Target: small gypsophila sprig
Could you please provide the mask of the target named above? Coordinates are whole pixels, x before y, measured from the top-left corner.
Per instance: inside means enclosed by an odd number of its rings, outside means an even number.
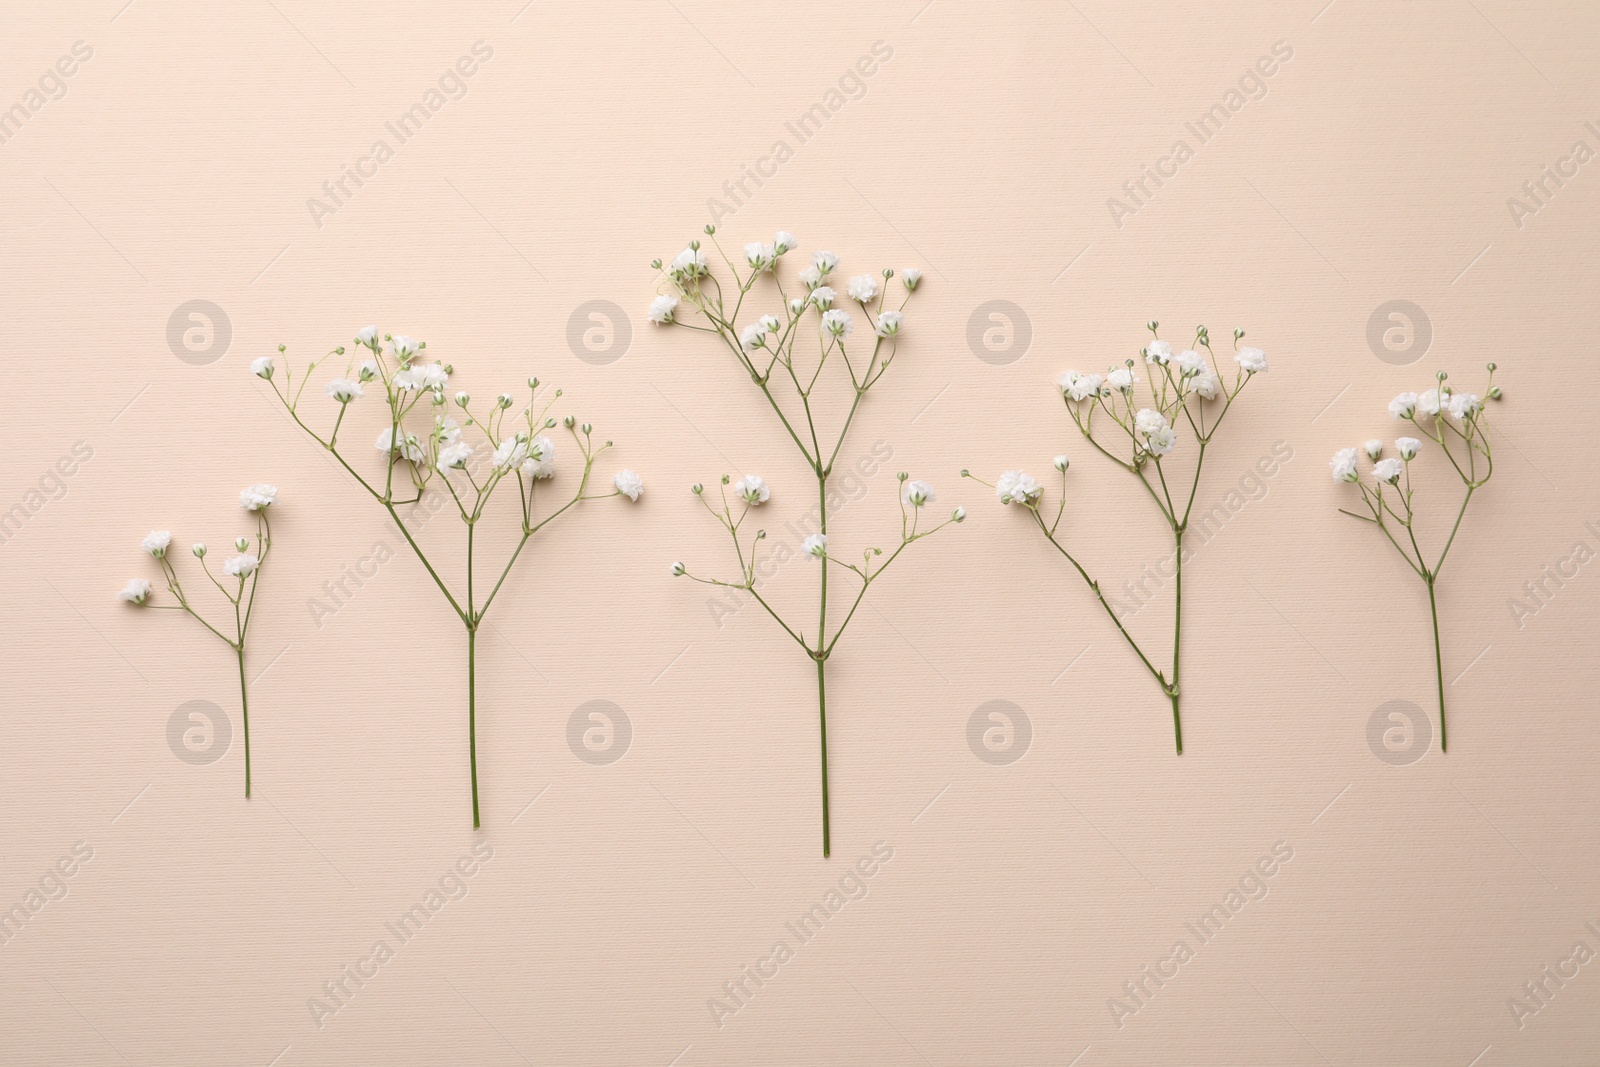
[[[1493,380],[1497,364],[1487,363],[1488,378],[1483,395],[1453,390],[1445,372],[1438,372],[1434,386],[1421,392],[1402,392],[1387,405],[1392,418],[1410,424],[1422,438],[1402,435],[1394,441],[1394,455],[1388,455],[1382,439],[1369,440],[1359,449],[1352,447],[1339,450],[1329,463],[1334,481],[1357,486],[1365,513],[1339,508],[1342,513],[1377,527],[1428,589],[1435,657],[1441,752],[1447,751],[1447,739],[1441,643],[1436,592],[1437,581],[1474,493],[1489,480],[1493,472],[1492,443],[1487,431],[1485,401],[1500,401],[1503,394]],[[1436,557],[1424,553],[1415,529],[1418,510],[1413,495],[1411,465],[1425,450],[1443,454],[1465,488],[1448,535]],[[1368,481],[1362,479],[1359,458],[1363,453],[1372,464]]]
[[[908,546],[966,517],[959,507],[946,520],[930,524],[922,514],[937,498],[932,485],[899,474],[902,525],[898,545],[864,548],[859,563],[837,549],[827,529],[829,478],[865,395],[884,378],[907,327],[903,308],[922,282],[921,270],[886,270],[843,278],[837,255],[821,250],[790,274],[785,268],[798,244],[793,234],[779,230],[772,242],[749,242],[737,259],[724,253],[712,225],[704,229],[722,265],[714,268],[699,240],[693,242],[668,263],[655,260],[659,288],[646,316],[656,325],[682,327],[713,336],[756,386],[815,476],[819,506],[805,525],[815,525],[797,548],[768,549],[781,561],[797,553],[818,564],[819,594],[815,629],[786,620],[762,594],[755,567],[767,532],[748,521],[751,511],[766,505],[773,494],[763,477],[723,475],[718,500],[708,499],[702,484],[691,490],[730,535],[740,570],[737,580],[697,577],[681,561],[671,564],[671,574],[749,593],[816,664],[819,717],[823,855],[831,853],[826,722],[826,664],[868,590]],[[844,368],[850,405],[832,432],[827,429],[818,384],[827,367]],[[848,612],[835,624],[827,611],[831,569],[857,586]]]
[[[1267,372],[1267,357],[1261,349],[1241,345],[1245,332],[1235,328],[1231,362],[1217,357],[1205,326],[1198,326],[1190,344],[1179,352],[1159,336],[1159,323],[1153,320],[1145,325],[1151,336],[1138,353],[1098,374],[1068,370],[1058,378],[1059,391],[1072,421],[1093,448],[1138,479],[1171,531],[1175,550],[1173,648],[1170,668],[1159,669],[1130,633],[1099,585],[1058,536],[1067,501],[1069,459],[1065,454],[1054,457],[1051,464],[1061,477],[1060,497],[1054,516],[1047,519],[1043,484],[1023,470],[1005,470],[992,485],[1000,504],[1021,506],[1042,533],[1081,576],[1131,648],[1171,702],[1176,751],[1183,752],[1180,707],[1183,542],[1196,496],[1207,448],[1235,400],[1256,375]],[[1193,475],[1172,468],[1192,456]],[[964,469],[963,476],[988,484]]]
[[[582,501],[608,497],[639,499],[644,483],[634,471],[617,471],[607,492],[590,487],[596,459],[614,445],[593,440],[593,427],[569,414],[558,419],[551,411],[562,395],[531,376],[526,383],[526,401],[504,391],[489,401],[476,401],[467,390],[449,391],[455,372],[452,364],[425,360],[426,344],[405,335],[382,335],[371,325],[358,331],[351,346],[339,346],[307,366],[296,386],[289,366],[280,371],[273,356],[254,360],[250,372],[267,382],[298,426],[329,453],[391,517],[466,630],[468,639],[468,730],[473,826],[481,826],[476,755],[476,633],[530,538]],[[465,530],[465,581],[451,588],[420,544],[406,520],[431,493],[446,495]],[[475,531],[497,489],[514,484],[521,537],[498,572],[490,570],[491,583],[479,580]],[[305,388],[316,366],[332,361],[342,370],[324,385],[321,403],[337,408],[326,436],[311,428]],[[582,461],[575,483],[544,506],[557,474],[557,436],[565,435]],[[341,449],[340,431],[370,440],[382,464],[381,476],[367,477],[357,466],[371,470],[371,460],[358,460]],[[367,438],[374,426],[357,431],[346,423],[352,409],[370,395],[380,407],[376,438]]]
[[[241,534],[233,543],[235,553],[222,561],[220,581],[207,562],[208,548],[204,542],[195,542],[190,550],[206,577],[230,604],[234,619],[231,629],[225,622],[215,626],[202,615],[186,594],[172,556],[172,536],[168,530],[153,530],[141,541],[141,549],[158,563],[168,591],[177,603],[170,605],[154,603],[152,584],[145,578],[134,578],[118,594],[118,599],[144,609],[185,611],[233,649],[238,663],[244,755],[246,799],[251,796],[251,774],[248,696],[245,663],[246,639],[260,576],[272,544],[267,512],[277,502],[277,486],[258,482],[243,489],[239,496],[241,509],[254,514],[256,525],[255,539]]]

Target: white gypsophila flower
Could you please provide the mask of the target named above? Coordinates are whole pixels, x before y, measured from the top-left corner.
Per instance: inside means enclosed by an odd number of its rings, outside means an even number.
[[[683,250],[672,262],[670,271],[673,276],[680,280],[687,280],[703,276],[708,273],[706,259],[701,250],[690,247]]]
[[[540,435],[529,441],[527,449],[527,458],[522,462],[521,473],[525,476],[537,480],[553,478],[555,471],[554,463],[556,451],[554,443],[548,436]]]
[[[1381,457],[1383,446],[1383,442],[1379,439],[1370,439],[1363,444],[1363,450],[1370,460],[1376,461]]]
[[[376,326],[370,325],[359,329],[355,335],[357,342],[365,346],[372,346],[376,340],[377,330]]]
[[[275,503],[278,490],[274,485],[267,483],[257,483],[242,490],[240,494],[241,508],[252,511],[258,511]]]
[[[797,317],[801,315],[806,306],[806,300],[799,297],[795,297],[788,300],[787,308],[791,317]]]
[[[1153,365],[1166,365],[1171,361],[1172,351],[1170,343],[1163,340],[1152,340],[1145,348],[1147,361]]]
[[[1395,484],[1403,471],[1404,466],[1401,460],[1393,458],[1379,460],[1375,465],[1373,472],[1375,478],[1382,483]]]
[[[1111,388],[1124,393],[1129,393],[1139,379],[1133,372],[1131,368],[1123,367],[1118,367],[1109,371],[1106,377],[1106,382]]]
[[[447,444],[441,442],[436,461],[436,467],[442,474],[452,469],[459,469],[464,468],[467,461],[472,455],[474,450],[473,446],[464,442],[457,441]]]
[[[343,404],[349,403],[350,401],[363,395],[362,385],[358,382],[350,379],[333,379],[326,384],[325,389],[328,396]]]
[[[813,256],[813,265],[822,276],[826,276],[838,265],[839,259],[834,253],[826,251],[818,251]]]
[[[763,315],[757,321],[759,326],[766,332],[776,334],[779,330],[781,325],[780,321],[777,317],[770,315]]]
[[[392,455],[403,453],[403,458],[413,463],[423,461],[426,453],[416,435],[402,431],[399,437],[402,445],[396,445],[393,427],[382,430],[375,441],[375,447],[378,451]]]
[[[1028,504],[1042,495],[1043,487],[1036,479],[1019,470],[1009,470],[1002,473],[996,484],[996,495],[1002,504]]]
[[[872,275],[864,274],[851,277],[847,287],[847,295],[858,302],[865,304],[876,297],[878,290],[878,279]]]
[[[650,304],[647,317],[650,322],[657,324],[669,324],[674,321],[675,311],[679,301],[677,297],[665,294],[656,297]]]
[[[1403,392],[1390,401],[1388,408],[1389,413],[1394,417],[1400,419],[1410,419],[1416,410],[1419,398],[1415,392]]]
[[[170,531],[161,531],[152,531],[141,541],[141,549],[156,558],[163,558],[172,541]]]
[[[251,374],[264,379],[269,380],[274,376],[275,366],[273,357],[269,356],[257,357],[250,365]]]
[[[822,274],[813,264],[800,270],[797,275],[798,280],[810,290],[821,284]]]
[[[914,291],[919,285],[923,275],[922,270],[917,268],[906,268],[901,273],[902,281],[907,290]]]
[[[825,312],[822,317],[822,333],[837,338],[847,337],[853,330],[853,322],[850,315],[841,309],[832,309]]]
[[[903,503],[919,508],[937,500],[936,492],[930,484],[921,480],[910,480],[902,484],[902,499]]]
[[[801,552],[810,558],[821,559],[826,558],[827,535],[821,534],[812,534],[803,540],[801,547]]]
[[[824,311],[830,308],[836,296],[834,288],[827,286],[818,286],[811,291],[809,299],[816,307]]]
[[[1411,437],[1401,437],[1395,441],[1397,450],[1403,460],[1409,461],[1417,455],[1420,449],[1421,441]]]
[[[876,331],[878,335],[887,338],[897,337],[901,332],[903,324],[903,313],[896,311],[885,311],[879,317]]]
[[[519,437],[505,438],[496,446],[491,455],[491,467],[498,471],[508,471],[517,466],[527,457],[528,447],[526,442]]]
[[[1052,467],[1058,471],[1064,473],[1070,465],[1069,457],[1064,454],[1053,457],[1052,462]]]
[[[1345,448],[1337,451],[1330,462],[1330,468],[1335,481],[1354,482],[1358,480],[1357,466],[1357,448]]]
[[[799,243],[793,234],[785,230],[781,230],[776,233],[773,247],[776,255],[782,255],[797,248]]]
[[[1083,401],[1100,395],[1105,382],[1104,376],[1097,374],[1080,374],[1072,370],[1062,377],[1061,381],[1066,396],[1074,401]]]
[[[624,468],[616,473],[613,480],[614,486],[619,493],[627,497],[632,501],[637,501],[643,490],[644,485],[639,475],[631,469]]]
[[[1147,408],[1142,408],[1135,415],[1135,426],[1142,433],[1148,434],[1160,429],[1167,428],[1169,424],[1167,418],[1160,412]]]
[[[767,331],[756,323],[745,325],[741,332],[740,339],[742,348],[747,351],[762,347],[765,343]]]
[[[414,364],[396,372],[391,381],[397,389],[403,391],[432,390],[442,390],[448,383],[449,376],[441,364]]]
[[[1473,393],[1451,393],[1447,403],[1447,408],[1450,414],[1459,421],[1466,421],[1482,410],[1482,398]]]
[[[191,547],[192,554],[197,558],[204,558],[207,552],[207,547],[204,542],[196,542]]]
[[[117,595],[120,600],[142,606],[150,596],[152,587],[148,580],[141,578],[130,579],[128,583]]]
[[[744,251],[747,262],[757,273],[771,270],[775,262],[776,254],[775,247],[766,245],[759,242],[752,242],[744,245]]]
[[[403,360],[415,354],[420,348],[419,342],[407,335],[395,335],[390,338],[391,352],[397,358]]]
[[[1190,391],[1206,399],[1215,399],[1221,391],[1221,382],[1215,373],[1208,368],[1194,377],[1190,385]]]
[[[1169,454],[1175,447],[1177,440],[1175,431],[1169,426],[1163,426],[1146,435],[1146,447],[1149,452],[1159,457]]]
[[[686,573],[686,569],[684,565],[681,561],[676,561],[671,565],[670,572],[673,576],[682,576]]]
[[[758,506],[770,500],[770,490],[763,478],[758,475],[745,475],[733,485],[734,493],[749,506]]]
[[[1429,416],[1437,416],[1447,401],[1447,396],[1443,396],[1438,388],[1433,388],[1421,393],[1416,402],[1416,409],[1419,413]]]
[[[1246,347],[1238,350],[1235,354],[1235,362],[1248,373],[1258,373],[1267,371],[1267,360],[1264,351],[1254,347]]]
[[[1195,376],[1207,369],[1207,362],[1201,354],[1192,349],[1186,349],[1176,356],[1174,362],[1183,376]]]
[[[363,383],[371,381],[380,376],[380,369],[378,363],[372,359],[363,360],[358,366],[357,371],[358,380]]]
[[[248,576],[255,571],[259,564],[259,559],[255,554],[242,553],[225,559],[223,566],[224,571],[227,575],[243,578]]]

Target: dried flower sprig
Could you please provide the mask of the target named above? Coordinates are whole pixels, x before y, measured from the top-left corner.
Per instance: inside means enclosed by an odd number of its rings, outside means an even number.
[[[1385,444],[1379,439],[1368,440],[1361,449],[1343,448],[1330,461],[1333,480],[1358,486],[1367,515],[1340,508],[1342,513],[1377,526],[1427,588],[1434,640],[1441,751],[1447,751],[1444,686],[1436,591],[1439,574],[1451,549],[1473,494],[1490,479],[1493,469],[1492,446],[1485,421],[1485,399],[1499,401],[1503,394],[1493,382],[1496,363],[1487,363],[1488,379],[1484,396],[1450,389],[1445,371],[1437,374],[1436,386],[1421,393],[1401,392],[1387,407],[1392,417],[1414,424],[1423,435],[1436,444],[1460,478],[1465,489],[1450,532],[1437,557],[1430,565],[1416,537],[1411,465],[1422,449],[1422,440],[1403,436],[1393,442],[1398,458],[1384,456]],[[1372,485],[1361,481],[1357,465],[1362,452],[1372,463]],[[1396,536],[1396,529],[1403,531],[1404,543]]]
[[[196,542],[191,549],[207,578],[233,606],[234,622],[232,638],[204,618],[188,599],[169,553],[172,539],[169,530],[151,531],[142,541],[141,548],[158,562],[170,593],[177,599],[177,605],[152,604],[152,584],[144,578],[133,578],[117,596],[123,601],[151,610],[178,610],[188,613],[234,650],[238,665],[244,745],[245,797],[251,796],[251,773],[247,681],[245,669],[246,634],[252,615],[258,581],[271,546],[268,510],[277,500],[277,487],[259,482],[240,491],[240,507],[256,515],[257,531],[253,547],[250,537],[240,536],[232,543],[237,553],[223,561],[222,569],[225,577],[236,580],[224,585],[205,563],[208,550],[204,542]]]
[[[555,477],[556,444],[543,432],[559,425],[549,411],[563,392],[542,390],[538,378],[528,378],[529,400],[513,414],[516,398],[505,392],[476,414],[467,391],[445,398],[453,366],[418,360],[425,344],[403,335],[382,335],[370,325],[357,333],[353,352],[341,345],[308,366],[297,388],[289,367],[283,369],[281,390],[274,357],[255,359],[250,371],[269,383],[296,423],[326,450],[390,516],[466,629],[468,641],[468,729],[473,825],[481,826],[476,755],[476,634],[517,559],[532,536],[581,501],[619,495],[636,501],[644,486],[639,476],[627,468],[615,473],[611,492],[589,493],[590,475],[598,455],[613,446],[611,440],[595,446],[591,426],[567,414],[559,423],[569,431],[584,462],[572,495],[540,518],[535,500],[538,483]],[[465,590],[458,595],[443,579],[411,531],[400,509],[419,503],[431,488],[441,486],[449,495],[466,532]],[[475,529],[496,489],[509,481],[518,487],[521,537],[485,597],[476,575]],[[361,474],[336,445],[351,404],[372,387],[382,388],[386,420],[374,446],[385,459],[383,478],[370,480]],[[325,383],[325,394],[338,405],[338,414],[326,439],[306,424],[299,404],[308,379],[318,364],[336,356],[345,358],[343,376]],[[463,438],[469,428],[481,435],[485,450]],[[452,403],[461,421],[446,413]],[[407,427],[421,420],[426,426]]]
[[[1239,346],[1245,331],[1233,330],[1235,366],[1231,383],[1225,379],[1205,326],[1198,326],[1191,347],[1175,354],[1170,343],[1159,338],[1159,322],[1146,323],[1153,339],[1139,351],[1148,369],[1149,407],[1139,403],[1137,364],[1132,358],[1102,374],[1067,371],[1058,380],[1064,402],[1076,426],[1095,449],[1139,479],[1171,530],[1174,546],[1174,637],[1170,670],[1158,669],[1129,632],[1096,581],[1057,536],[1066,505],[1067,455],[1056,456],[1052,464],[1062,477],[1061,498],[1054,519],[1047,521],[1041,508],[1044,489],[1038,481],[1020,470],[1005,471],[992,486],[1002,504],[1024,507],[1043,534],[1074,567],[1171,703],[1177,754],[1183,751],[1180,709],[1183,541],[1199,486],[1206,450],[1234,401],[1254,376],[1268,369],[1263,350]],[[1194,468],[1186,499],[1177,476],[1169,481],[1167,464],[1178,445],[1180,419],[1195,439]],[[1104,436],[1096,437],[1096,416]]]
[[[819,562],[818,628],[808,641],[804,625],[787,623],[757,588],[756,552],[767,531],[758,528],[745,545],[740,532],[751,510],[768,502],[771,490],[760,476],[746,475],[733,484],[733,501],[728,498],[729,475],[723,475],[720,507],[706,500],[702,484],[691,489],[732,538],[741,571],[737,581],[696,577],[681,562],[672,564],[672,574],[750,593],[816,665],[819,720],[823,855],[831,854],[826,716],[826,664],[868,589],[909,545],[965,518],[965,510],[957,507],[948,520],[920,529],[922,509],[937,499],[931,486],[899,473],[902,526],[899,544],[885,556],[883,549],[867,547],[858,566],[833,551],[827,527],[829,477],[864,397],[888,370],[904,326],[903,308],[923,278],[919,269],[901,271],[902,297],[897,307],[887,307],[892,270],[851,277],[845,291],[872,331],[870,345],[852,346],[847,342],[856,324],[829,282],[840,260],[831,252],[819,252],[796,274],[792,296],[781,275],[782,259],[798,245],[792,234],[780,231],[771,245],[757,242],[744,246],[745,274],[722,250],[710,225],[704,228],[732,276],[733,291],[726,294],[697,240],[665,266],[657,259],[651,266],[661,273],[661,291],[650,306],[649,319],[659,325],[678,325],[716,336],[759,390],[816,477],[819,506],[815,512],[816,530],[804,539],[799,552]],[[824,369],[831,362],[846,369],[852,400],[835,436],[819,432],[812,396]],[[848,612],[829,634],[829,566],[840,567],[860,583]],[[740,326],[740,312],[764,275],[779,303],[777,311]],[[774,379],[792,388],[793,398],[781,404],[773,389]],[[694,310],[706,325],[694,325],[680,319],[682,304]],[[816,354],[804,355],[813,338]]]

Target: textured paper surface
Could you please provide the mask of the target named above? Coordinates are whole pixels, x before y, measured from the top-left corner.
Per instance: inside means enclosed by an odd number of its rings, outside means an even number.
[[[0,510],[24,509],[0,546],[7,639],[0,761],[0,905],[22,905],[64,858],[75,873],[0,947],[1,1061],[10,1064],[1202,1064],[1575,1065],[1596,1057],[1600,962],[1571,963],[1576,942],[1600,953],[1594,703],[1600,502],[1591,451],[1596,219],[1599,138],[1596,11],[1583,3],[985,4],[734,6],[720,4],[218,5],[112,1],[12,8],[0,39],[0,102],[3,262],[12,381]],[[897,364],[867,403],[841,457],[888,453],[830,525],[848,553],[895,536],[894,471],[928,478],[970,521],[912,549],[873,591],[829,666],[834,857],[821,859],[812,667],[756,605],[724,613],[667,566],[732,575],[729,546],[686,489],[729,472],[767,476],[775,532],[812,507],[808,474],[746,378],[700,335],[649,327],[650,258],[672,256],[708,219],[716,197],[730,249],[783,228],[842,255],[844,272],[924,267]],[[539,374],[618,448],[599,467],[634,466],[649,484],[641,504],[587,503],[532,544],[482,633],[479,678],[484,829],[469,829],[463,630],[377,508],[288,420],[246,365],[283,342],[303,362],[371,323],[421,338],[482,398]],[[1147,498],[1077,436],[1053,380],[1133,354],[1151,317],[1174,339],[1243,325],[1273,364],[1236,405],[1211,451],[1197,506],[1227,513],[1186,570],[1185,756],[1172,754],[1169,708],[1065,562],[986,490],[956,477],[1073,456],[1067,537],[1106,585],[1120,590],[1171,551]],[[1426,594],[1375,531],[1343,517],[1325,462],[1335,448],[1396,433],[1384,403],[1443,369],[1474,390],[1492,358],[1509,399],[1492,410],[1497,475],[1473,503],[1441,585],[1452,751],[1391,764],[1369,747],[1369,724],[1388,701],[1435,711]],[[219,546],[246,529],[236,491],[256,479],[282,487],[249,653],[256,798],[244,801],[234,660],[195,622],[114,601],[127,577],[157,575],[137,542],[152,527]],[[188,701],[210,702],[233,722],[232,746],[207,766],[176,757],[167,724]],[[980,760],[968,741],[973,714],[993,700],[1012,703],[1028,722],[1026,753],[1007,765]],[[592,700],[621,708],[631,735],[620,760],[588,763],[569,744],[569,721]],[[1188,930],[1278,847],[1293,853],[1213,938]],[[493,853],[409,941],[387,931],[476,850]],[[810,620],[815,574],[795,560],[771,581],[773,601]],[[1164,593],[1128,624],[1164,658],[1171,610]],[[420,535],[459,581],[460,526],[439,518]],[[787,927],[835,891],[850,898],[809,942]],[[1164,964],[1181,938],[1194,957],[1134,1002],[1123,988]],[[1429,475],[1427,538],[1459,488]],[[318,1026],[308,1002],[342,979],[345,1003]],[[752,991],[718,1026],[709,1003],[733,981]],[[368,462],[377,414],[368,401],[349,440]],[[348,978],[382,940],[393,955],[358,987]],[[758,990],[754,974],[782,940],[793,953]],[[388,126],[426,114],[403,142]]]

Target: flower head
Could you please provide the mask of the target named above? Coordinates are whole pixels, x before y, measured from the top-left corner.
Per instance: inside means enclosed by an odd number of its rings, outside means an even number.
[[[498,471],[507,472],[516,467],[527,457],[528,447],[527,442],[519,437],[504,438],[494,449],[491,455],[491,467]]]
[[[1358,453],[1356,448],[1345,448],[1337,451],[1330,462],[1332,476],[1336,481],[1355,482],[1359,479],[1356,467]]]
[[[670,273],[676,280],[683,281],[705,276],[708,272],[706,258],[701,250],[691,247],[683,249],[673,261],[670,268]]]
[[[533,438],[527,445],[526,458],[522,461],[521,471],[523,475],[536,480],[548,479],[554,477],[555,444],[548,436],[540,435]]]
[[[141,548],[155,558],[159,559],[164,557],[171,542],[171,536],[170,531],[151,531],[142,541]]]
[[[1191,377],[1199,374],[1207,369],[1207,363],[1204,357],[1193,349],[1186,349],[1178,354],[1174,361],[1180,372],[1184,377]]]
[[[839,261],[837,254],[826,251],[819,251],[813,254],[813,265],[821,276],[827,276],[837,265]]]
[[[825,312],[822,317],[822,332],[826,335],[836,338],[842,338],[847,336],[853,331],[853,324],[850,314],[840,309],[832,309]]]
[[[1245,347],[1238,350],[1235,354],[1235,362],[1249,374],[1264,372],[1267,370],[1267,361],[1265,353],[1261,349],[1250,347]]]
[[[440,364],[418,365],[414,364],[396,372],[392,380],[395,387],[402,391],[433,390],[442,390],[448,382],[448,374]]]
[[[278,490],[275,486],[268,483],[257,483],[242,490],[240,494],[241,507],[247,510],[256,511],[266,508],[275,503]]]
[[[809,265],[800,270],[797,275],[798,280],[810,290],[816,287],[821,283],[822,273],[814,266]]]
[[[404,458],[412,463],[421,462],[425,457],[425,452],[417,436],[403,431],[398,435],[401,445],[395,444],[396,435],[392,426],[380,432],[375,442],[375,448],[379,451],[392,455],[403,454]]]
[[[1105,382],[1104,376],[1097,374],[1081,374],[1070,369],[1059,378],[1058,382],[1067,398],[1080,402],[1099,395]]]
[[[1379,439],[1370,439],[1364,443],[1363,450],[1370,460],[1376,461],[1381,457],[1383,446],[1383,442]]]
[[[1397,419],[1410,419],[1417,409],[1419,397],[1415,392],[1403,392],[1390,401],[1388,408],[1390,414]]]
[[[1401,437],[1395,441],[1397,450],[1403,460],[1409,461],[1417,455],[1420,449],[1421,441],[1411,437]]]
[[[1133,385],[1139,380],[1129,367],[1118,367],[1109,371],[1106,377],[1106,382],[1111,388],[1126,394],[1132,391]]]
[[[1172,351],[1170,343],[1163,340],[1152,340],[1146,347],[1145,352],[1147,360],[1151,365],[1166,365],[1171,361]]]
[[[375,343],[377,332],[376,326],[370,325],[359,329],[355,336],[358,343],[370,347]]]
[[[1146,446],[1149,452],[1157,456],[1164,456],[1171,452],[1176,444],[1176,433],[1170,426],[1162,426],[1146,434]]]
[[[794,235],[787,231],[781,230],[776,233],[773,248],[776,255],[782,255],[797,248],[798,242]]]
[[[225,573],[231,576],[242,578],[246,577],[253,573],[259,565],[259,559],[255,554],[242,553],[225,559],[223,567]]]
[[[421,346],[416,340],[407,335],[395,335],[390,338],[391,352],[398,359],[402,361],[407,360],[417,352]]]
[[[937,497],[935,491],[931,485],[925,481],[919,480],[911,480],[903,483],[901,496],[904,503],[916,508],[920,508],[935,501]]]
[[[1215,373],[1207,367],[1194,377],[1190,386],[1191,391],[1205,399],[1215,399],[1221,391],[1221,382]]]
[[[637,501],[643,490],[644,485],[639,475],[631,469],[624,468],[616,473],[613,480],[614,485],[618,493],[627,497],[632,501]]]
[[[1162,413],[1148,408],[1142,408],[1135,415],[1135,426],[1141,433],[1148,434],[1169,426],[1168,420]]]
[[[812,534],[803,540],[801,547],[801,552],[810,558],[822,559],[827,557],[827,536],[823,534]]]
[[[436,467],[441,473],[445,473],[452,469],[463,469],[475,450],[471,444],[457,440],[447,444],[441,443],[436,460]]]
[[[1394,458],[1381,459],[1375,464],[1373,472],[1374,476],[1378,481],[1392,485],[1397,482],[1404,469],[1404,465],[1401,460]]]
[[[150,596],[152,587],[148,580],[141,578],[133,578],[118,594],[118,598],[123,601],[142,606]]]
[[[326,384],[325,389],[328,396],[343,404],[348,404],[351,400],[363,396],[362,385],[357,381],[349,379],[333,379]]]
[[[1451,393],[1447,402],[1447,409],[1451,415],[1459,421],[1466,421],[1482,411],[1482,398],[1475,394],[1469,393]]]
[[[920,283],[923,273],[921,269],[915,268],[906,268],[901,273],[902,282],[908,291],[915,291]]]
[[[996,495],[1002,504],[1030,504],[1042,495],[1043,487],[1035,478],[1019,470],[1009,470],[1002,473],[996,484]]]
[[[896,311],[883,311],[878,318],[877,331],[878,335],[887,338],[897,337],[901,331],[903,323],[903,313]]]
[[[765,343],[767,332],[759,323],[750,323],[743,328],[740,335],[741,346],[746,352],[762,347]]]
[[[758,475],[746,475],[733,484],[734,493],[749,506],[758,506],[767,502],[770,498],[770,490],[762,477]]]
[[[1447,396],[1442,395],[1440,389],[1432,388],[1419,395],[1416,404],[1416,411],[1428,416],[1437,416],[1447,401]]]
[[[659,295],[651,303],[647,315],[649,321],[656,324],[669,324],[674,322],[676,308],[679,302],[678,298],[670,295]]]
[[[262,356],[252,361],[250,365],[250,372],[254,375],[267,380],[272,379],[275,369],[274,359],[270,356]]]
[[[836,295],[835,290],[828,286],[818,286],[811,290],[809,297],[810,301],[818,308],[825,311],[831,307]]]
[[[878,291],[878,280],[874,275],[864,274],[851,277],[847,287],[847,295],[858,302],[864,304],[874,299]]]
[[[747,262],[756,273],[772,270],[777,254],[774,246],[763,245],[759,242],[752,242],[744,245],[744,251]]]

